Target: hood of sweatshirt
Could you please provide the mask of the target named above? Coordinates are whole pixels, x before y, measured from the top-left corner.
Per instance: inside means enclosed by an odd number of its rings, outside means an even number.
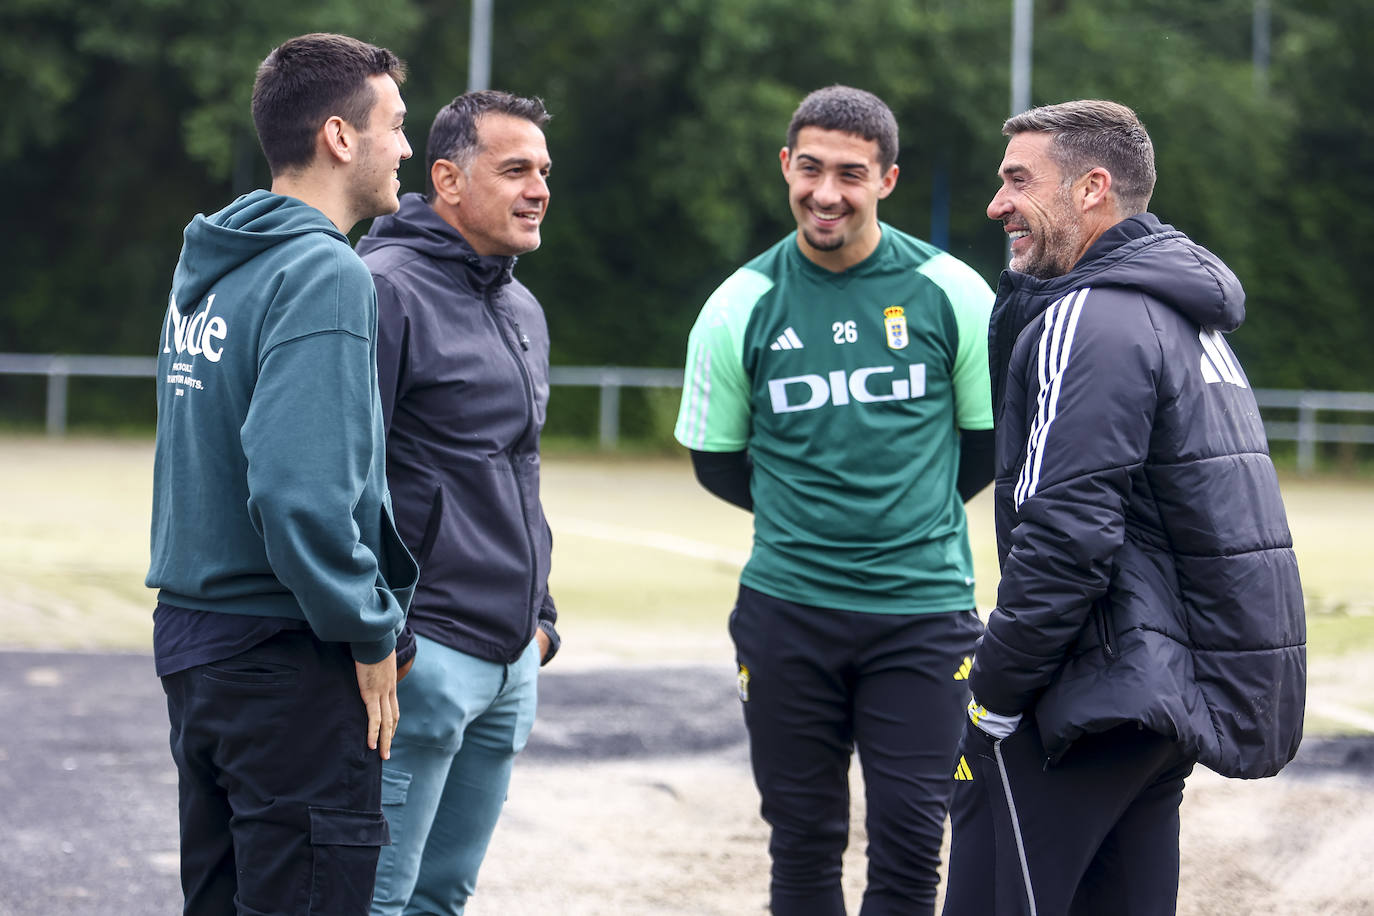
[[[219,278],[265,251],[287,240],[312,232],[324,232],[348,245],[348,240],[321,211],[300,200],[259,189],[240,197],[212,216],[197,215],[185,229],[183,254],[175,269],[172,286],[172,297],[179,312],[189,314],[197,308],[208,291]]]

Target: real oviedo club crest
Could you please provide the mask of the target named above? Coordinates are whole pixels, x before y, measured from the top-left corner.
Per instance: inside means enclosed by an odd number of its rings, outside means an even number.
[[[904,349],[909,343],[907,324],[903,307],[894,305],[886,308],[884,312],[884,323],[887,345],[892,349],[897,350]]]

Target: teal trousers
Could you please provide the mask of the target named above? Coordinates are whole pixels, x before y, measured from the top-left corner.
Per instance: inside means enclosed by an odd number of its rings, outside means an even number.
[[[400,723],[391,747],[391,758],[383,764],[382,808],[390,827],[393,845],[381,849],[371,916],[460,916],[475,888],[478,873],[506,797],[514,758],[525,745],[536,715],[539,656],[538,640],[532,641],[518,661],[508,665],[485,661],[419,636],[415,665],[399,686]]]

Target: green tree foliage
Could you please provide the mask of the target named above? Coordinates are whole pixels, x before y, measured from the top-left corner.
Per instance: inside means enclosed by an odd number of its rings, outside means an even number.
[[[69,0],[14,0],[0,10],[0,95],[12,101],[0,128],[0,194],[8,204],[0,220],[0,271],[8,279],[0,296],[0,351],[151,353],[183,227],[193,213],[217,210],[234,195],[267,181],[248,111],[256,64],[282,39],[305,32],[332,28],[380,41],[403,42],[422,22],[416,5],[398,0],[341,0],[305,5],[256,0],[206,4],[166,0],[111,0],[98,4]]]
[[[1283,167],[1260,176],[1239,175],[1235,191],[1245,203],[1236,219],[1253,222],[1255,282],[1250,282],[1250,314],[1258,329],[1252,336],[1266,386],[1374,390],[1374,364],[1365,353],[1374,339],[1374,312],[1366,306],[1357,283],[1358,269],[1374,248],[1374,114],[1370,87],[1374,80],[1374,5],[1336,0],[1307,0],[1286,13],[1275,44],[1270,89],[1286,126],[1276,152]]]
[[[791,111],[806,91],[838,81],[869,88],[890,102],[902,127],[901,179],[880,212],[885,220],[924,237],[932,233],[932,209],[948,200],[948,247],[993,281],[1004,256],[1003,235],[984,215],[1005,141],[999,131],[1008,107],[1011,4],[1006,0],[785,0],[601,0],[509,0],[496,6],[492,83],[514,92],[544,96],[549,106],[554,195],[541,249],[521,260],[520,275],[547,304],[558,363],[681,364],[686,332],[705,297],[730,271],[792,229],[777,158]],[[251,130],[248,105],[253,69],[273,44],[315,29],[342,31],[389,46],[410,63],[408,131],[417,156],[401,170],[407,191],[424,188],[424,138],[434,111],[466,86],[469,7],[428,0],[334,0],[304,5],[251,0],[198,5],[183,0],[9,0],[0,10],[0,86],[9,107],[0,124],[1,251],[0,350],[149,353],[155,338],[184,224],[268,179]],[[1265,94],[1257,90],[1251,58],[1252,0],[1040,0],[1036,5],[1033,102],[1113,97],[1140,110],[1156,142],[1160,177],[1152,210],[1223,255],[1247,284],[1250,320],[1235,339],[1257,386],[1374,389],[1374,363],[1362,358],[1374,321],[1355,299],[1355,271],[1374,235],[1374,136],[1368,105],[1374,13],[1368,3],[1273,0],[1273,57]]]
[[[1183,4],[1160,0],[1107,0],[1097,3],[1062,3],[1037,19],[1035,105],[1079,96],[1119,99],[1137,109],[1155,144],[1158,178],[1150,210],[1219,254],[1245,283],[1251,318],[1233,341],[1258,385],[1276,388],[1274,357],[1286,360],[1289,354],[1264,351],[1258,343],[1274,330],[1261,316],[1272,294],[1262,282],[1261,264],[1274,255],[1260,193],[1280,181],[1285,169],[1283,147],[1292,125],[1282,102],[1256,92],[1251,47],[1253,0],[1216,0],[1207,4]]]
[[[705,0],[680,0],[667,4],[617,0],[567,14],[558,0],[537,1],[499,24],[521,63],[497,72],[496,81],[545,95],[556,114],[548,132],[555,163],[553,208],[546,226],[544,247],[521,265],[522,277],[545,296],[554,332],[557,359],[674,365],[682,361],[687,330],[706,296],[730,271],[792,229],[778,157],[791,113],[805,92],[838,81],[870,89],[888,100],[903,128],[902,179],[880,212],[886,220],[922,235],[928,232],[933,162],[955,188],[955,248],[966,254],[981,242],[983,267],[990,276],[996,272],[1000,238],[982,214],[997,141],[995,128],[1005,99],[1007,37],[988,17],[997,4],[911,3],[904,0],[860,0],[839,4],[808,4],[771,0],[727,4]],[[974,45],[993,49],[1000,82],[953,64]]]

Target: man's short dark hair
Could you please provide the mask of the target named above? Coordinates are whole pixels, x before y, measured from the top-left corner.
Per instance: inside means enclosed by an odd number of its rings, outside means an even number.
[[[542,100],[536,97],[527,98],[496,90],[477,90],[460,95],[438,112],[430,129],[426,150],[426,200],[432,203],[435,197],[431,174],[434,163],[441,159],[449,160],[466,172],[479,151],[478,120],[484,115],[492,113],[506,115],[527,120],[542,129],[550,118]]]
[[[888,106],[874,94],[863,90],[841,85],[834,85],[812,92],[803,99],[793,116],[787,131],[787,148],[794,149],[801,129],[814,126],[826,130],[840,131],[856,135],[878,144],[878,159],[881,169],[885,172],[896,162],[899,150],[897,121]]]
[[[258,137],[273,176],[310,165],[315,155],[315,134],[327,119],[337,116],[358,128],[366,128],[376,97],[368,81],[373,76],[388,75],[399,85],[405,78],[405,64],[391,51],[340,34],[313,33],[288,40],[273,50],[258,68],[253,90],[252,113]]]
[[[1112,190],[1125,217],[1146,211],[1156,180],[1153,146],[1145,127],[1133,110],[1118,103],[1102,100],[1081,100],[1034,108],[1008,119],[1001,132],[1009,137],[1026,131],[1051,134],[1050,154],[1060,169],[1065,183],[1071,183],[1095,167],[1102,167],[1112,175]]]

